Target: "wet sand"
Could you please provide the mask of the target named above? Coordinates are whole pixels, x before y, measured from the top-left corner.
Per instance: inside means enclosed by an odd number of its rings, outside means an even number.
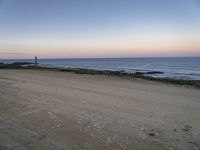
[[[192,87],[188,87],[177,85],[166,84],[140,79],[125,79],[118,77],[98,75],[83,75],[51,71],[17,70],[0,70],[0,150],[67,150],[77,150],[81,149],[86,150],[162,150],[196,150],[200,149],[200,89],[196,89]]]

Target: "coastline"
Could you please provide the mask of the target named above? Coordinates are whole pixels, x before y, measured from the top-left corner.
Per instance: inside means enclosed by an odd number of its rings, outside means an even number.
[[[36,69],[4,69],[0,70],[0,97],[1,101],[0,110],[0,148],[4,149],[8,148],[13,149],[33,149],[38,150],[42,149],[57,150],[68,148],[68,149],[99,150],[103,149],[108,150],[120,150],[124,149],[129,150],[133,149],[142,150],[148,149],[153,150],[183,149],[192,150],[200,148],[199,144],[200,140],[199,136],[200,132],[199,126],[200,101],[200,95],[199,90],[191,87],[186,87],[167,84],[135,78],[131,80],[111,75],[97,75],[79,74],[71,72],[65,72],[46,69]]]
[[[0,63],[0,69],[23,69],[46,70],[54,71],[67,72],[72,72],[78,74],[100,75],[119,76],[119,77],[132,78],[139,78],[152,81],[156,81],[158,82],[174,84],[188,86],[192,86],[198,88],[200,88],[200,80],[185,80],[181,79],[165,78],[161,78],[148,76],[148,75],[159,74],[163,74],[163,72],[158,71],[154,71],[140,72],[140,71],[133,73],[128,73],[123,70],[119,71],[101,70],[90,69],[82,68],[72,68],[50,67],[46,67],[33,64],[35,63],[23,62],[15,62],[11,64],[6,64]]]
[[[138,73],[149,72],[161,72],[157,74],[147,74],[144,76],[148,76],[158,78],[183,79],[181,80],[200,80],[200,66],[199,68],[200,57],[155,57],[151,58],[147,57],[145,58],[91,58],[93,59],[89,58],[81,59],[83,58],[69,59],[58,59],[54,58],[44,59],[40,58],[38,62],[40,66],[48,67],[77,68],[83,68],[97,70],[102,70],[119,71],[123,70],[125,72],[129,73],[133,73],[140,72]],[[19,60],[2,60],[2,62],[12,64],[10,63],[19,62],[32,62],[33,64],[34,60],[32,59],[23,59]]]

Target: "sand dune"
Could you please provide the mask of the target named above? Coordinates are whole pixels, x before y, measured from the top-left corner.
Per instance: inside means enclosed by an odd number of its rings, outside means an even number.
[[[121,149],[128,150],[163,150],[167,149],[172,150],[196,150],[200,149],[200,90],[190,87],[166,84],[138,79],[124,79],[117,77],[93,75],[81,75],[70,73],[55,72],[51,71],[9,70],[0,70],[0,150],[8,149],[25,150],[31,149],[36,150],[60,150],[69,149],[102,150],[100,149],[115,150]]]

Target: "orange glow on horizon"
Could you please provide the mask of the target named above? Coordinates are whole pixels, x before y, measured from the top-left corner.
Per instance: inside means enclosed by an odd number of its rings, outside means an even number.
[[[137,39],[135,40],[110,40],[100,41],[102,40],[96,41],[82,40],[64,42],[66,41],[51,41],[39,42],[35,41],[35,42],[22,41],[8,42],[0,43],[0,58],[32,58],[33,56],[37,56],[43,58],[72,58],[88,57],[86,58],[93,57],[135,57],[142,56],[140,57],[146,56],[144,57],[151,56],[166,56],[171,55],[169,56],[178,55],[196,55],[200,56],[200,43],[197,41],[192,39],[190,40],[177,40],[169,39],[171,40],[161,39],[157,40],[153,39]]]

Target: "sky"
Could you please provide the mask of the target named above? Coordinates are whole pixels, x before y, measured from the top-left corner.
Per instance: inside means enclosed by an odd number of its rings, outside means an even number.
[[[200,0],[0,0],[0,59],[17,58],[32,58],[35,56],[42,58],[86,58],[109,57],[153,57],[184,56],[200,56]]]

